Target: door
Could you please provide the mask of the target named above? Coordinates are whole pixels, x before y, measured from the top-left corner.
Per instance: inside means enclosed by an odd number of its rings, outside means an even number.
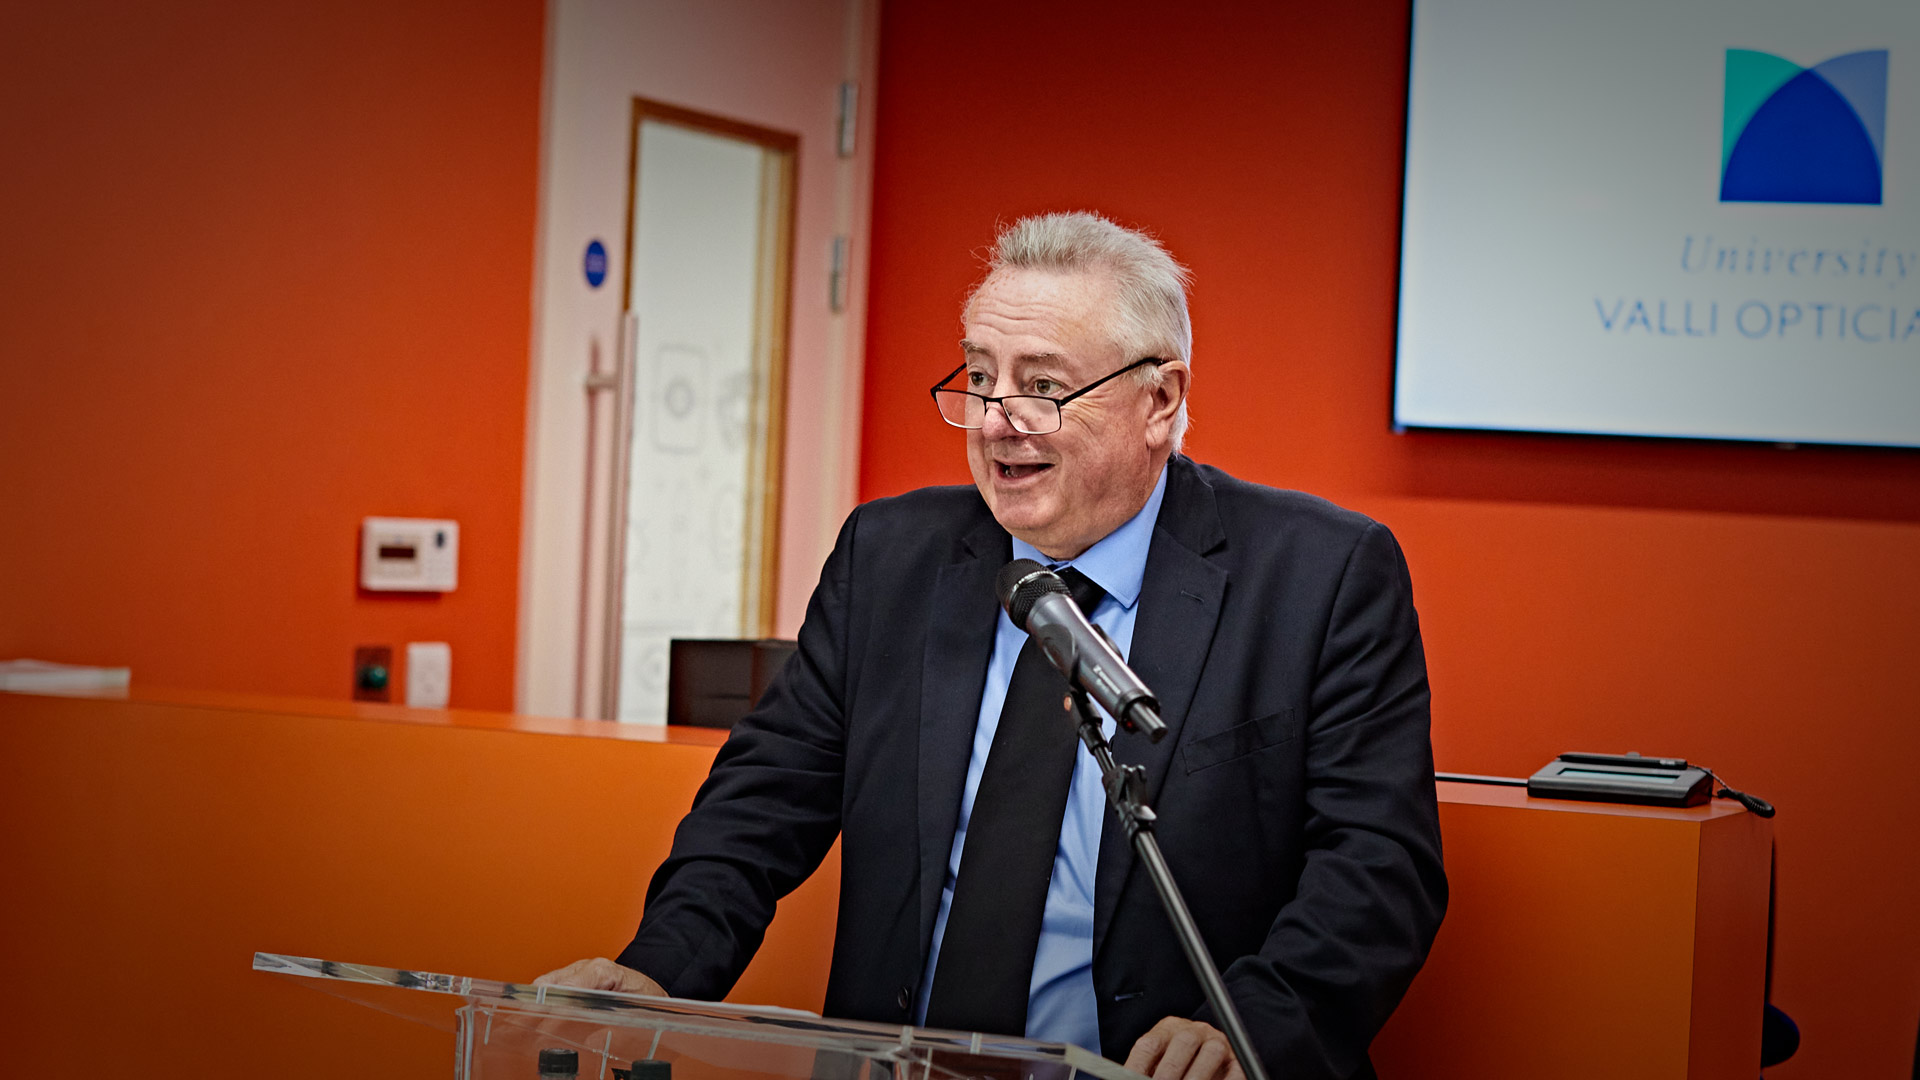
[[[618,437],[608,569],[597,577],[616,593],[605,601],[606,655],[598,713],[625,721],[665,723],[669,639],[760,637],[772,632],[778,565],[778,520],[786,373],[795,136],[642,99],[635,100],[623,368],[632,374],[612,380]]]

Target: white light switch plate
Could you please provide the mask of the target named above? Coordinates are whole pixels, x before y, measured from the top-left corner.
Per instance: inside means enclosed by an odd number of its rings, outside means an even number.
[[[432,708],[443,708],[447,706],[450,694],[450,671],[451,661],[450,644],[442,642],[411,642],[406,645],[406,704],[411,707]]]

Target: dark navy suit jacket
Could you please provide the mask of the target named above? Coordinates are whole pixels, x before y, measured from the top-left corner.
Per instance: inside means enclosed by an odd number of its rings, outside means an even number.
[[[1119,760],[1144,765],[1164,852],[1261,1054],[1275,1078],[1370,1075],[1365,1049],[1425,959],[1446,904],[1429,733],[1429,685],[1405,560],[1387,528],[1316,497],[1254,485],[1176,455],[1150,548],[1129,660],[1161,700],[1169,732],[1159,745],[1122,733],[1114,741]],[[860,506],[846,521],[811,600],[795,654],[753,713],[734,728],[651,884],[639,932],[618,961],[654,977],[676,996],[717,999],[729,990],[759,945],[778,901],[812,873],[838,836],[843,842],[838,924],[824,1010],[832,1017],[906,1023],[928,951],[997,619],[994,576],[1011,557],[1010,540],[973,487],[929,488]],[[1138,1036],[1167,1014],[1210,1019],[1198,984],[1117,822],[1103,830],[1096,882],[1094,972],[1104,1053],[1122,1060]]]

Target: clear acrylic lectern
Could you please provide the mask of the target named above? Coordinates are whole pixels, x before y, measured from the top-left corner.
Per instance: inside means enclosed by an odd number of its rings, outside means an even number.
[[[626,1080],[634,1061],[668,1061],[674,1080],[1026,1080],[1143,1080],[1117,1064],[1077,1046],[823,1018],[801,1011],[530,985],[256,952],[253,969],[306,981],[314,988],[454,1033],[456,1080],[535,1080],[542,1050],[575,1050],[580,1080]]]

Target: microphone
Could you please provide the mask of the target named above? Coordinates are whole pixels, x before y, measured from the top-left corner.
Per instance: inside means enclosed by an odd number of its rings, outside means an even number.
[[[1104,631],[1090,623],[1059,576],[1032,559],[1017,559],[1005,565],[996,578],[997,596],[1015,626],[1031,635],[1050,662],[1066,676],[1073,686],[1092,696],[1127,732],[1146,735],[1151,742],[1158,742],[1167,730],[1160,717],[1158,700],[1126,663]]]

